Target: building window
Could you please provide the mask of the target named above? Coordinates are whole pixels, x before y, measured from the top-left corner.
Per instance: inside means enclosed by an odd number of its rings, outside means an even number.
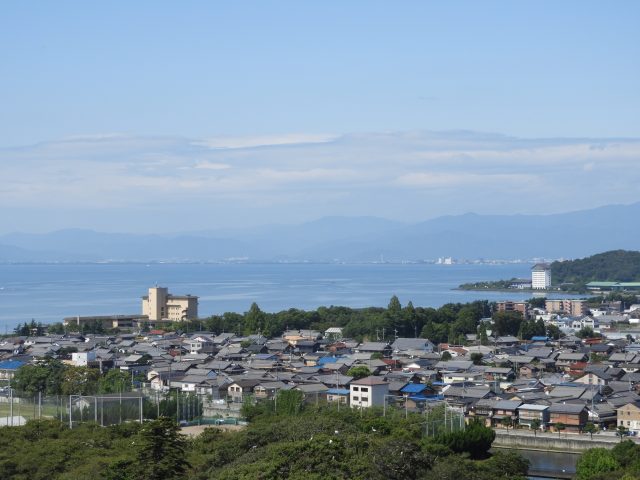
[[[355,386],[353,386],[352,389],[354,391],[359,391],[359,387]]]
[[[362,387],[361,390],[363,392],[368,392],[368,387]]]
[[[352,400],[355,402],[359,401],[359,397],[355,397],[355,395]]]
[[[361,397],[361,401],[364,402],[368,402],[368,397]]]

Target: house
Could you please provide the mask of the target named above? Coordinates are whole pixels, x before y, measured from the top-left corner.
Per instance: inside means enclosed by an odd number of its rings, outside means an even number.
[[[519,369],[519,373],[521,377],[526,378],[533,378],[537,376],[540,371],[538,367],[533,364],[528,364],[523,365]]]
[[[211,354],[216,352],[216,347],[214,341],[212,337],[207,335],[194,335],[189,341],[189,350],[191,354],[202,353],[207,353]]]
[[[21,367],[27,363],[19,360],[10,359],[6,360],[0,362],[0,380],[11,380],[15,376],[15,372]]]
[[[331,404],[344,405],[349,405],[349,399],[350,389],[345,389],[333,388],[327,390],[326,393],[327,402]]]
[[[418,338],[398,338],[392,343],[391,347],[394,354],[402,354],[402,352],[411,351],[421,352],[426,353],[432,353],[434,350],[434,344],[430,341],[426,339]]]
[[[343,338],[342,329],[343,328],[337,327],[331,327],[324,331],[324,337],[335,341]]]
[[[358,353],[365,353],[372,354],[377,353],[381,354],[385,358],[391,357],[393,349],[388,343],[382,342],[363,342],[354,350]]]
[[[366,408],[376,406],[384,406],[386,397],[389,391],[389,384],[382,377],[371,376],[350,382],[350,407]]]
[[[640,401],[636,401],[625,404],[617,409],[617,425],[625,427],[631,432],[638,434],[640,433]]]
[[[482,421],[485,426],[490,426],[493,413],[494,405],[499,401],[494,399],[488,398],[482,398],[475,403],[469,410],[469,416],[474,417]]]
[[[493,405],[491,419],[492,426],[500,426],[505,418],[511,418],[514,425],[518,420],[518,412],[517,408],[523,403],[519,401],[509,400],[499,400]]]
[[[290,385],[288,385],[281,381],[269,381],[260,383],[254,387],[254,393],[256,398],[265,399],[271,399],[275,397],[279,391],[284,390],[288,390],[292,388]]]
[[[495,340],[496,345],[502,347],[518,345],[520,341],[519,340],[519,339],[513,336],[500,336]]]
[[[304,402],[309,403],[314,403],[317,405],[320,400],[325,400],[327,397],[327,392],[330,390],[327,386],[321,383],[310,383],[296,386],[294,389],[303,392]]]
[[[581,432],[588,420],[588,412],[586,406],[581,403],[552,403],[549,407],[549,424],[555,428],[555,425],[562,423],[567,431],[576,432]]]
[[[517,408],[518,412],[518,421],[520,425],[525,425],[531,427],[532,422],[537,419],[540,423],[540,425],[543,429],[549,422],[550,415],[549,412],[549,406],[540,404],[534,404],[524,403]]]
[[[233,402],[239,403],[243,402],[243,398],[245,395],[253,393],[255,387],[261,383],[261,380],[257,379],[241,379],[234,382],[228,385],[227,389],[228,395]]]
[[[515,375],[512,369],[507,367],[488,367],[484,369],[484,379],[488,381],[505,381],[512,380],[515,376]]]

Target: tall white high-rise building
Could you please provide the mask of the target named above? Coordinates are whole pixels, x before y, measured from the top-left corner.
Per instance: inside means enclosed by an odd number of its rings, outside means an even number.
[[[549,264],[543,263],[537,263],[532,268],[532,289],[539,289],[543,290],[548,289],[551,285],[551,272]]]

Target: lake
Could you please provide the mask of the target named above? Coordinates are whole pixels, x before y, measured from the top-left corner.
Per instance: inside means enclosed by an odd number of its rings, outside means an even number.
[[[264,310],[272,312],[290,308],[314,309],[320,306],[339,305],[353,307],[386,306],[393,294],[397,295],[404,306],[410,300],[417,306],[437,307],[449,302],[467,302],[480,299],[497,300],[525,300],[531,296],[531,292],[484,292],[454,290],[462,283],[530,276],[531,265],[527,264],[481,265],[384,264],[83,264],[0,264],[0,327],[9,331],[16,325],[32,319],[45,323],[60,321],[69,316],[124,314],[137,314],[141,312],[140,297],[146,294],[148,287],[156,285],[167,286],[171,293],[199,295],[199,316],[223,313],[227,311],[245,312],[254,301]]]

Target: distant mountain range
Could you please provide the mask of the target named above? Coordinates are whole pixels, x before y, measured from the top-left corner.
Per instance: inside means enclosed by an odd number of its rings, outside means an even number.
[[[43,234],[12,233],[0,236],[0,262],[9,262],[184,261],[218,261],[245,259],[249,261],[343,261],[347,262],[390,261],[408,261],[431,260],[444,256],[462,259],[481,259],[579,258],[603,251],[619,249],[640,250],[640,203],[630,205],[615,205],[569,213],[548,215],[481,215],[472,213],[454,216],[445,216],[414,224],[410,224],[373,217],[328,217],[297,225],[275,225],[233,230],[209,230],[171,235],[145,235],[118,233],[102,233],[90,230],[69,229]]]

